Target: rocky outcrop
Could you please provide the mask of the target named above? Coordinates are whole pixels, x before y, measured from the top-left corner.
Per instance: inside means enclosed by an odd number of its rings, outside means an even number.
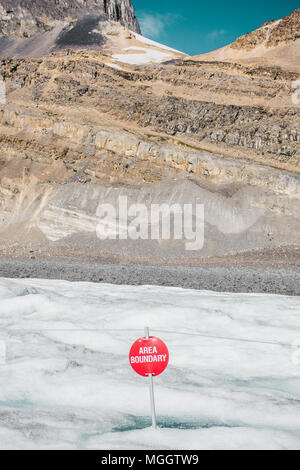
[[[162,180],[166,173],[167,168],[174,170],[173,175],[182,173],[194,177],[200,176],[213,183],[240,183],[264,188],[266,186],[275,193],[287,195],[293,197],[300,197],[299,189],[300,177],[295,175],[278,171],[255,164],[251,164],[245,160],[235,160],[221,155],[193,149],[186,145],[167,142],[160,139],[142,137],[139,133],[114,127],[94,125],[54,117],[35,109],[29,110],[25,108],[7,105],[3,114],[1,131],[11,135],[22,135],[22,140],[11,139],[1,136],[2,150],[6,145],[6,154],[24,155],[27,162],[38,162],[49,166],[49,170],[54,161],[59,161],[64,164],[66,170],[64,179],[73,175],[74,182],[78,173],[90,176],[89,181],[100,181],[104,182],[125,181],[136,184]],[[47,136],[44,146],[35,139],[39,135]],[[133,172],[139,166],[139,173]],[[108,164],[115,164],[114,168]],[[85,158],[88,152],[89,158]],[[59,179],[63,176],[61,172]]]
[[[105,113],[107,119],[116,119],[124,123],[137,125],[141,131],[151,130],[185,142],[190,145],[230,156],[236,153],[239,158],[248,158],[277,167],[299,172],[300,158],[300,109],[292,106],[291,96],[293,91],[284,74],[278,73],[278,79],[274,80],[273,74],[268,71],[257,69],[256,76],[226,71],[215,71],[215,65],[203,64],[198,68],[193,64],[155,66],[128,71],[115,69],[105,66],[97,56],[85,59],[79,54],[73,53],[67,56],[61,54],[42,60],[13,60],[3,61],[3,68],[8,90],[15,98],[23,96],[25,91],[31,102],[49,108],[53,102],[59,107],[67,108],[72,105],[78,109],[87,106],[95,112]],[[250,94],[257,100],[257,105],[238,105],[241,96],[246,96]],[[288,106],[270,108],[273,95],[275,106],[281,96]],[[228,90],[236,90],[229,94]],[[223,97],[228,101],[225,105]]]
[[[123,25],[129,29],[138,33],[141,33],[140,27],[136,18],[134,8],[130,0],[103,0],[104,4],[104,12],[108,15],[109,19],[116,21],[120,21],[122,25]]]

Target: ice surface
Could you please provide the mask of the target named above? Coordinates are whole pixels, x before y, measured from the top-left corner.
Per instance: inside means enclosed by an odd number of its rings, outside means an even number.
[[[225,448],[241,449],[300,449],[300,363],[296,348],[300,338],[300,298],[270,295],[228,294],[149,286],[136,287],[48,280],[16,280],[0,279],[0,339],[6,346],[6,363],[0,366],[0,449],[45,449],[53,448],[74,449],[220,449]],[[132,342],[142,335],[144,326],[150,326],[152,334],[159,336],[168,344],[171,362],[165,373],[154,379],[159,431],[150,430],[148,381],[134,373],[129,365],[128,354]],[[242,338],[248,341],[235,341],[227,338]]]

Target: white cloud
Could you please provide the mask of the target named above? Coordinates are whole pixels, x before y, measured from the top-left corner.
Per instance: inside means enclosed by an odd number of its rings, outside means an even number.
[[[158,38],[165,32],[166,28],[172,24],[178,19],[179,15],[169,14],[164,15],[160,14],[153,14],[143,12],[137,16],[141,27],[142,33],[144,36],[148,36],[154,38]]]
[[[214,40],[218,39],[226,34],[226,31],[223,29],[219,30],[216,30],[212,31],[207,35],[208,39],[213,40]]]

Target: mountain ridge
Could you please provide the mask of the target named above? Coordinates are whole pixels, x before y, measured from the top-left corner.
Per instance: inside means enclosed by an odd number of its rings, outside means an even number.
[[[280,19],[268,21],[264,23],[257,29],[239,37],[232,43],[219,49],[203,54],[194,56],[195,60],[206,60],[225,61],[253,65],[279,66],[287,70],[300,72],[300,9],[297,9],[288,15]]]
[[[54,21],[72,21],[80,19],[85,16],[90,15],[98,16],[105,15],[108,20],[119,22],[130,30],[140,33],[140,28],[136,18],[134,8],[130,0],[41,0],[28,2],[27,0],[0,0],[0,34],[5,36],[30,37],[39,32],[43,33],[52,30]]]
[[[274,47],[292,42],[293,42],[300,37],[300,9],[296,9],[290,14],[278,20],[273,20],[263,23],[259,28],[240,37],[229,46],[234,49],[242,49],[249,50],[253,49],[264,42],[267,48]]]

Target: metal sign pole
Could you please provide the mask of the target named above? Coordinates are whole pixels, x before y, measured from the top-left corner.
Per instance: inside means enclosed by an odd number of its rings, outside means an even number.
[[[149,374],[149,382],[150,398],[151,408],[152,422],[152,426],[155,430],[157,428],[156,415],[155,405],[154,390],[153,378],[153,374]],[[146,339],[149,339],[150,336],[149,331],[149,327],[145,327],[145,335]]]

